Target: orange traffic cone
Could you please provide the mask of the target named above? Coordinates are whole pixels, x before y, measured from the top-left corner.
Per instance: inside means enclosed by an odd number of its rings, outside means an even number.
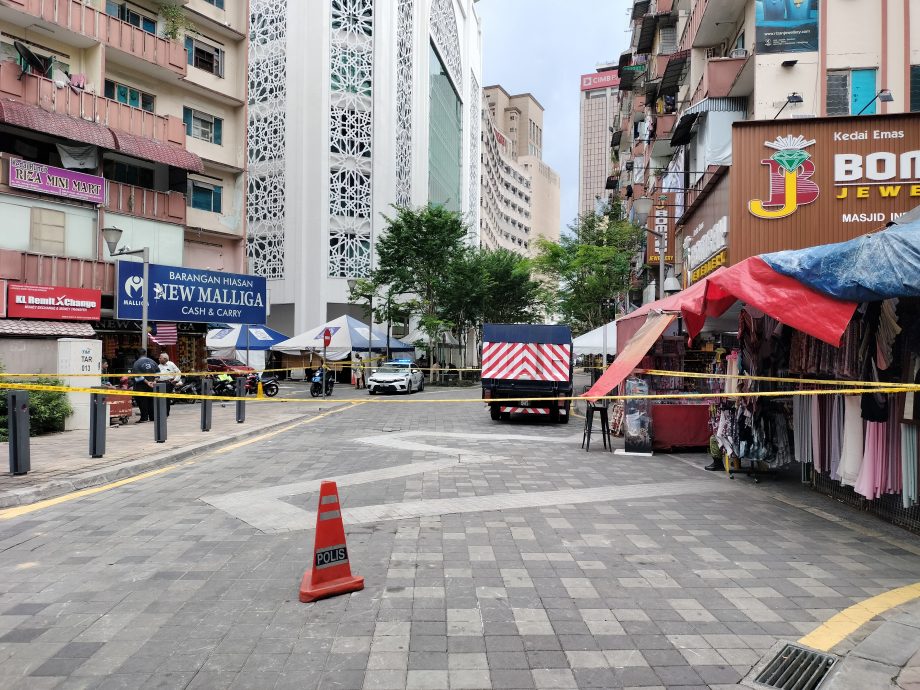
[[[331,481],[323,481],[321,485],[317,517],[313,563],[312,568],[306,571],[301,582],[299,598],[302,603],[310,602],[322,598],[364,589],[364,578],[352,575],[349,563],[346,541],[336,483]]]

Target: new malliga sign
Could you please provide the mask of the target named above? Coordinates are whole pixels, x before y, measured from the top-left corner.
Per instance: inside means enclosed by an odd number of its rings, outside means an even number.
[[[264,324],[266,319],[266,282],[264,277],[202,270],[154,264],[149,264],[148,319],[154,321],[203,322],[218,320],[249,324]],[[118,290],[115,305],[116,319],[141,320],[144,289],[142,263],[130,261],[119,261],[116,266],[116,281]]]

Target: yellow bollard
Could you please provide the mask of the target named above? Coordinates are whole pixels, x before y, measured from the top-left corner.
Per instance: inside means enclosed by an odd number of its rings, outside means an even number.
[[[263,389],[263,385],[261,381],[257,382],[257,399],[262,399],[264,396]]]

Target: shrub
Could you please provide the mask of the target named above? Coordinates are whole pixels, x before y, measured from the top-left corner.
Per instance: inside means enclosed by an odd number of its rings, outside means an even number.
[[[30,437],[64,430],[65,419],[72,414],[73,410],[64,391],[36,391],[29,391],[30,421]],[[0,441],[8,441],[8,424],[7,391],[15,387],[8,385],[4,387],[0,386]],[[48,377],[35,378],[23,382],[45,385],[62,385],[62,380]]]

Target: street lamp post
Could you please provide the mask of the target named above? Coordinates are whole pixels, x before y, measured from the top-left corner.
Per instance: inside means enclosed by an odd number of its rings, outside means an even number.
[[[124,231],[116,227],[107,227],[102,229],[102,233],[111,257],[135,255],[140,255],[143,261],[141,294],[142,300],[141,348],[145,355],[147,350],[148,322],[148,295],[149,267],[150,259],[148,246],[137,250],[131,250],[128,246],[118,250],[116,249]]]
[[[602,316],[602,342],[603,356],[600,373],[602,374],[605,370],[607,366],[608,349],[607,330],[608,323],[607,321],[610,309],[614,307],[616,302],[613,298],[606,298],[601,300]]]

